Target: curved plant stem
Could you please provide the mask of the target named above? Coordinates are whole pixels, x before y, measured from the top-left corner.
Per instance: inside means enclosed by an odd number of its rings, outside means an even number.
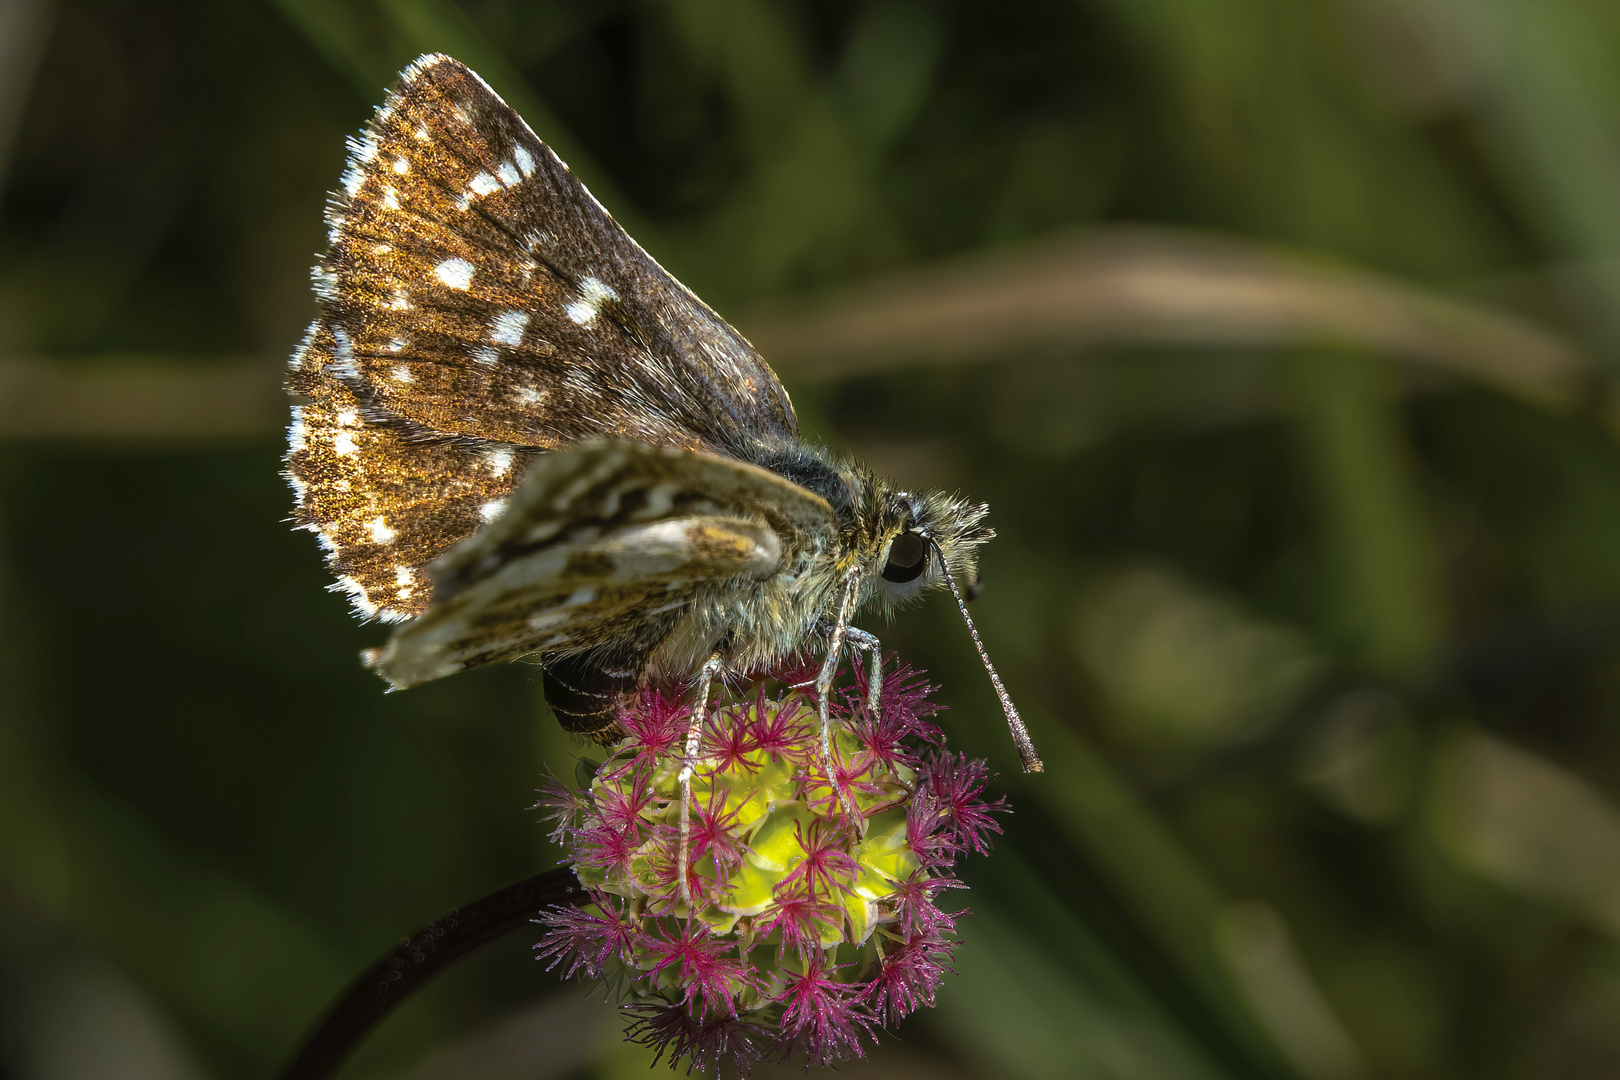
[[[471,903],[438,920],[384,957],[352,984],[336,1002],[281,1075],[283,1080],[325,1080],[334,1075],[367,1034],[385,1017],[441,971],[485,945],[531,922],[545,906],[578,905],[588,902],[590,896],[567,867],[534,876]]]

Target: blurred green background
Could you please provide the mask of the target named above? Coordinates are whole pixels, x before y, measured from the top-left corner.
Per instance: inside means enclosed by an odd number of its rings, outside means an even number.
[[[997,530],[974,613],[1049,766],[1021,777],[988,686],[947,597],[873,629],[942,685],[951,740],[992,760],[1017,811],[993,857],[971,860],[956,978],[850,1077],[1591,1078],[1620,1075],[1620,235],[1620,8],[1604,0],[609,0],[259,0],[3,0],[0,22],[0,1078],[36,1079],[268,1077],[333,994],[375,957],[441,913],[556,862],[528,806],[546,763],[567,776],[578,753],[545,714],[534,667],[489,669],[389,697],[355,657],[384,631],[352,622],[309,538],[286,527],[280,370],[313,311],[307,275],[345,148],[400,67],[427,49],[466,60],[516,106],[656,257],[753,337],[783,375],[811,435],[861,453],[905,482],[957,487],[989,501]],[[611,1008],[539,969],[520,933],[459,968],[381,1028],[346,1075],[427,1079],[641,1076],[648,1055],[621,1044]]]

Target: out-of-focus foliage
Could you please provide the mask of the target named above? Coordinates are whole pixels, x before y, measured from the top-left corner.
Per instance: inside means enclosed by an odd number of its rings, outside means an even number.
[[[996,529],[975,614],[1049,766],[1022,778],[960,621],[941,598],[876,631],[944,686],[951,741],[997,763],[1016,811],[995,854],[968,865],[974,916],[940,1001],[855,1075],[992,1077],[1579,1078],[1620,1073],[1620,456],[1608,390],[1620,366],[1620,13],[1600,0],[929,0],[564,2],[560,0],[10,0],[0,15],[0,1076],[39,1078],[268,1076],[347,977],[435,916],[555,861],[527,806],[545,763],[567,775],[578,753],[545,717],[533,668],[512,665],[385,697],[354,655],[382,632],[351,622],[308,537],[288,531],[273,382],[313,310],[306,279],[344,147],[399,68],[423,50],[449,51],[481,71],[667,267],[763,341],[791,329],[782,370],[808,429],[911,482],[957,487],[991,502]],[[617,1043],[617,1019],[537,969],[520,934],[447,978],[378,1031],[351,1076],[642,1076],[646,1055]],[[1094,261],[1083,288],[1046,290],[1054,237],[1140,237],[1143,224],[1191,249],[1290,254],[1262,279],[1238,257],[1173,280]],[[971,349],[928,338],[928,282],[966,281],[946,312]],[[875,321],[915,345],[816,354]],[[1341,271],[1379,282],[1376,304],[1317,289]],[[1081,332],[1111,310],[1130,312],[1129,331]],[[1170,318],[1202,290],[1218,299],[1198,319]]]

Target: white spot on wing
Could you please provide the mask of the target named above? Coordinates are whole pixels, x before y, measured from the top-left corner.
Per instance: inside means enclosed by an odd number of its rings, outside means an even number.
[[[468,187],[475,195],[485,196],[501,189],[501,184],[496,178],[487,172],[480,172],[469,181]]]
[[[571,609],[594,602],[598,594],[598,589],[592,585],[577,590],[560,604],[531,616],[527,621],[532,630],[546,629],[563,623],[575,616]]]
[[[514,309],[507,309],[494,318],[491,328],[491,341],[496,344],[515,346],[521,344],[522,336],[531,318],[530,313]]]
[[[500,361],[499,351],[490,347],[480,347],[473,350],[470,355],[475,362],[487,366],[494,366]]]
[[[334,327],[333,331],[334,349],[334,359],[327,365],[342,378],[353,381],[359,380],[360,374],[355,364],[352,339],[346,331]]]
[[[317,296],[328,301],[335,301],[337,297],[337,276],[316,265],[312,270],[312,284]]]
[[[408,297],[408,290],[404,287],[400,287],[395,290],[390,306],[393,310],[409,310],[411,307]]]
[[[636,520],[645,520],[663,517],[672,509],[675,495],[679,489],[679,485],[668,481],[658,483],[647,489],[644,504],[632,518]]]
[[[383,194],[383,206],[387,209],[394,210],[398,210],[400,206],[395,188],[391,186],[385,186]]]
[[[504,186],[510,188],[521,182],[522,177],[515,165],[503,161],[498,170],[499,179]]]
[[[359,415],[357,410],[349,409],[340,411],[336,415],[336,422],[339,426],[348,427],[359,425]]]
[[[544,392],[531,387],[521,387],[516,392],[514,396],[519,403],[525,405],[531,405],[543,403],[546,397]]]
[[[501,515],[506,508],[506,499],[496,499],[485,503],[480,508],[479,512],[482,519],[486,522],[493,521]]]
[[[520,142],[515,146],[513,154],[516,164],[524,177],[531,176],[536,166],[534,158]]]
[[[494,477],[505,476],[510,469],[513,459],[513,451],[509,448],[501,448],[490,451],[485,458],[485,463]]]
[[[387,525],[385,518],[380,516],[367,523],[366,527],[373,541],[378,544],[389,544],[394,540],[397,534],[395,530]]]
[[[536,524],[529,529],[525,535],[525,542],[533,544],[543,542],[558,534],[563,526],[563,522],[556,520],[551,520]]]
[[[414,383],[414,377],[408,368],[402,365],[398,365],[391,369],[391,374],[395,381],[406,384]]]
[[[604,302],[618,299],[617,292],[593,276],[587,276],[579,286],[580,299],[568,305],[565,310],[569,318],[578,325],[588,325],[593,322]]]
[[[406,344],[405,338],[395,337],[385,346],[386,350],[395,353],[402,351]]]
[[[358,445],[352,436],[346,432],[341,432],[333,439],[333,451],[338,456],[348,456],[353,454],[358,450]]]
[[[431,134],[425,126],[419,124],[414,133],[414,137],[422,141],[431,141]]]
[[[397,565],[395,569],[396,571],[396,584],[402,587],[414,584],[415,578],[413,568],[403,565]]]
[[[393,169],[396,174],[403,175],[407,174],[409,170],[409,162],[403,157],[399,157],[394,160]]]
[[[435,268],[435,275],[447,286],[453,289],[462,290],[468,289],[474,273],[474,265],[462,259],[453,257],[442,262]]]
[[[692,555],[692,545],[687,523],[679,521],[665,521],[633,529],[634,544],[626,544],[612,556],[616,576],[622,579],[649,573],[666,573],[686,562]]]

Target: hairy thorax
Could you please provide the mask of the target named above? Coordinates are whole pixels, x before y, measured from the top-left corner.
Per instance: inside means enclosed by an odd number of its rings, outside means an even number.
[[[821,626],[834,617],[849,569],[870,555],[872,524],[866,505],[875,485],[865,471],[850,468],[821,449],[798,444],[783,448],[761,447],[752,457],[757,464],[821,496],[833,509],[839,523],[839,535],[796,534],[782,537],[782,565],[764,578],[739,576],[710,585],[698,602],[691,604],[668,637],[651,653],[649,674],[654,681],[679,683],[717,654],[732,671],[754,671],[812,647],[819,641]]]

